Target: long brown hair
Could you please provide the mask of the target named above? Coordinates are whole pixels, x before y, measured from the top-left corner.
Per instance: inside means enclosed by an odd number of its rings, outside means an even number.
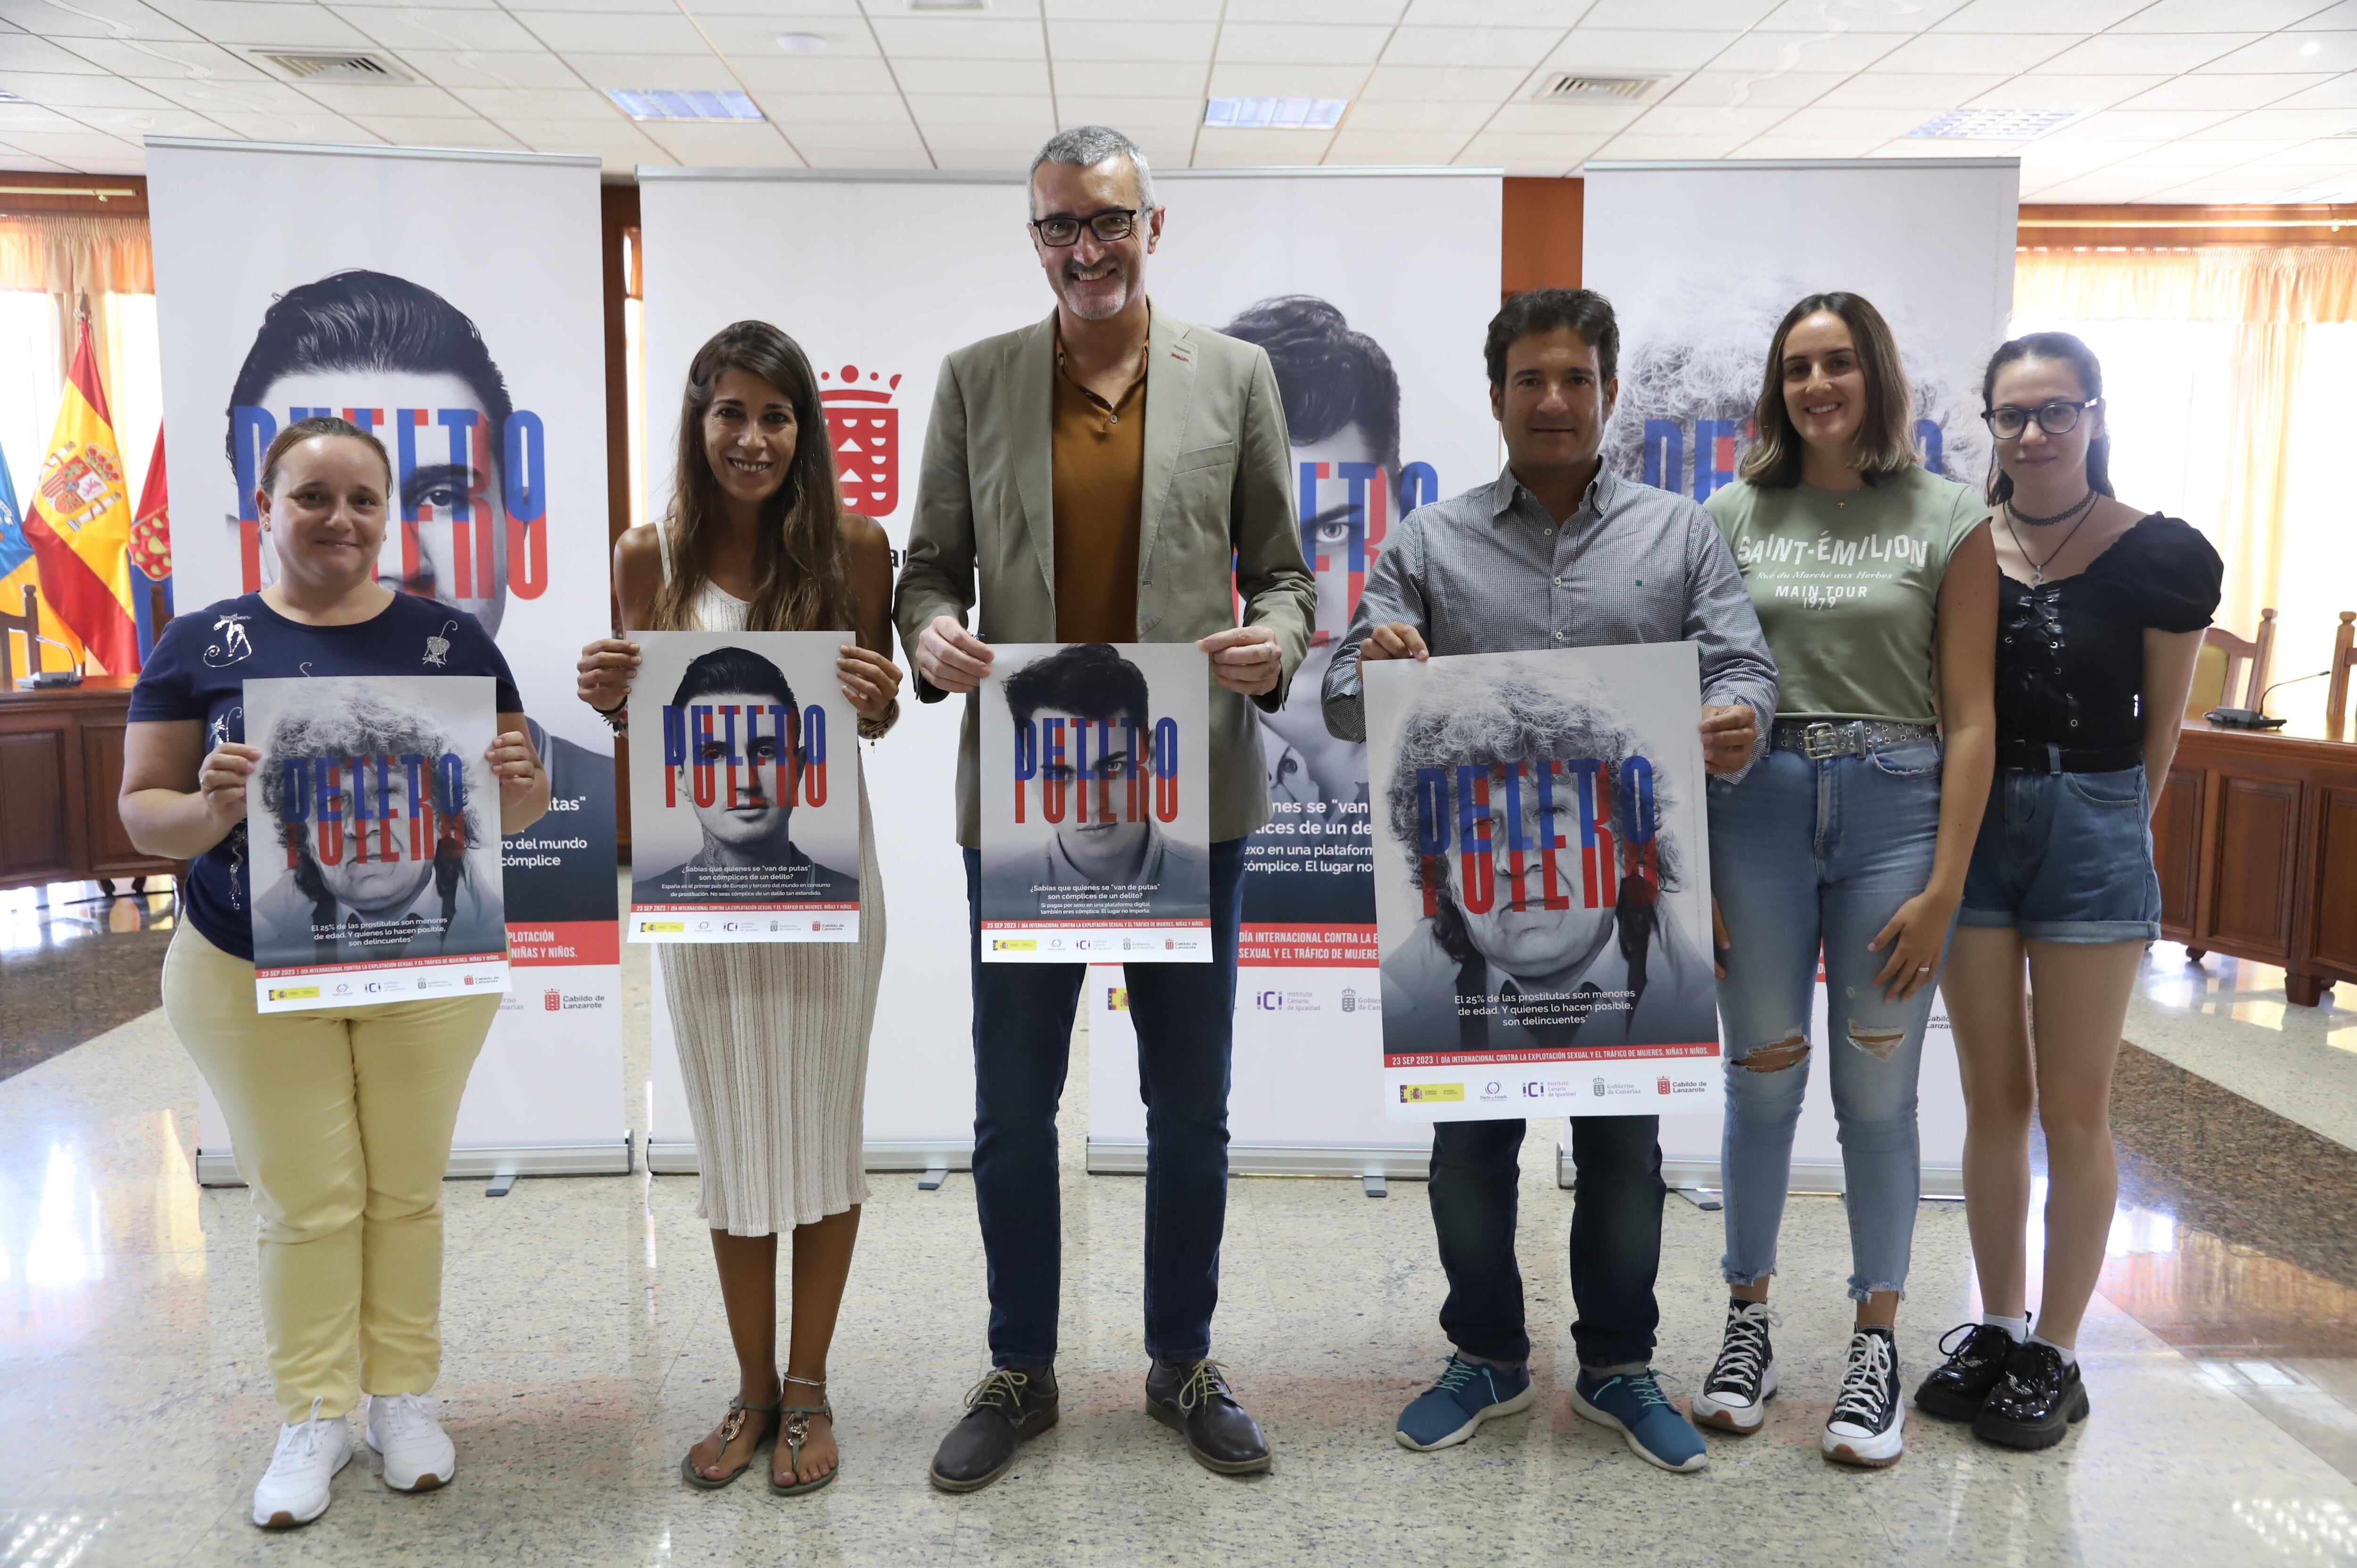
[[[1843,290],[1805,295],[1786,313],[1771,338],[1755,414],[1756,437],[1738,466],[1741,478],[1760,488],[1792,488],[1801,483],[1803,443],[1792,424],[1784,400],[1782,366],[1789,332],[1803,319],[1821,311],[1837,316],[1849,330],[1866,387],[1865,416],[1854,443],[1850,466],[1870,482],[1900,472],[1921,460],[1911,428],[1912,400],[1892,332],[1881,314],[1865,297]]]
[[[798,435],[785,481],[763,507],[755,545],[753,587],[747,625],[761,630],[820,629],[856,631],[856,599],[850,585],[840,521],[842,509],[825,416],[808,360],[795,340],[770,323],[745,319],[724,328],[701,347],[690,365],[680,413],[673,504],[662,525],[668,537],[672,571],[654,606],[654,629],[689,626],[692,607],[709,577],[705,542],[722,512],[723,495],[705,449],[703,421],[724,371],[739,369],[783,392],[794,411]]]

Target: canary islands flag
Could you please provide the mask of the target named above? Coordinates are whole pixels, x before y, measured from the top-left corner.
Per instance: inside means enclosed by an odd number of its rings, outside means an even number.
[[[141,665],[133,607],[132,569],[127,553],[132,531],[132,510],[102,386],[98,376],[89,325],[83,321],[63,394],[58,423],[22,527],[38,573],[45,633],[107,673],[135,673]]]
[[[20,614],[25,588],[39,588],[38,564],[23,525],[23,521],[5,457],[0,457],[0,612]],[[22,639],[15,631],[6,634],[11,641],[20,645],[9,650],[15,670],[29,669],[33,650],[21,646]],[[54,623],[44,596],[40,603],[44,628]]]

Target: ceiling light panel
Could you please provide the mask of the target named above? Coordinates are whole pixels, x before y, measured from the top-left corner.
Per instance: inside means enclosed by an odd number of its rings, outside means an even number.
[[[1338,124],[1349,101],[1345,99],[1215,97],[1208,100],[1202,124],[1206,127],[1233,129],[1329,130]]]
[[[2024,141],[2046,134],[2078,116],[2081,111],[1974,108],[1953,110],[1935,117],[1904,133],[1910,138]]]
[[[635,121],[656,123],[759,123],[764,117],[748,95],[740,90],[705,91],[682,91],[616,88],[608,90],[608,95]]]

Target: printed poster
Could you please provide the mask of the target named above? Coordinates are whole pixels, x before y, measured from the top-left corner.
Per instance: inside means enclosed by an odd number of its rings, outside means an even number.
[[[484,757],[498,733],[493,679],[488,676],[253,679],[243,682],[246,739],[263,753],[247,786],[257,1011],[268,1013],[398,1002],[470,990],[504,993],[509,987],[498,783]]]
[[[981,693],[981,940],[984,962],[1212,962],[1208,827],[1208,657],[1191,643],[999,645]]]
[[[857,940],[860,907],[859,766],[855,714],[834,672],[845,635],[837,631],[635,632],[642,658],[630,703],[633,876],[629,932],[631,940],[653,942],[849,942]]]
[[[1394,1121],[1511,1119],[1540,1114],[1650,1114],[1706,1103],[1717,1093],[1719,1046],[1712,961],[1697,650],[1683,643],[1369,662],[1364,668],[1372,779],[1380,781],[1373,814],[1385,1101]]]

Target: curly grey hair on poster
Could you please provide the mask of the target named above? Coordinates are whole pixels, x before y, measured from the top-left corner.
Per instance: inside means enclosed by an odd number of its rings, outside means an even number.
[[[1509,677],[1501,680],[1435,680],[1403,725],[1384,802],[1392,832],[1409,865],[1413,886],[1421,886],[1422,866],[1418,854],[1417,768],[1444,768],[1452,770],[1460,766],[1486,767],[1533,764],[1547,759],[1595,758],[1617,775],[1622,762],[1638,749],[1631,735],[1595,707],[1561,693]],[[1675,846],[1660,828],[1670,801],[1657,770],[1652,816],[1661,886],[1665,891],[1680,886]],[[1612,792],[1616,832],[1625,843],[1637,825],[1635,797],[1617,789]]]
[[[1140,209],[1146,211],[1156,209],[1151,170],[1147,156],[1130,137],[1109,126],[1092,124],[1073,127],[1059,132],[1043,145],[1033,160],[1027,179],[1027,205],[1030,180],[1043,164],[1052,163],[1092,168],[1117,156],[1127,157],[1135,173]]]
[[[323,685],[308,703],[283,714],[264,742],[260,769],[264,807],[279,826],[280,843],[300,843],[307,860],[309,844],[298,826],[285,820],[283,761],[296,758],[418,755],[433,759],[459,749],[456,742],[432,720],[372,691]],[[438,794],[433,803],[436,813],[460,819],[468,846],[481,843],[479,809],[471,799],[458,811]],[[434,788],[431,777],[422,781]]]
[[[1683,456],[1677,471],[1658,476],[1663,488],[1691,496],[1699,421],[1728,420],[1739,432],[1755,413],[1761,394],[1763,357],[1792,302],[1813,289],[1784,274],[1760,274],[1743,280],[1687,286],[1674,279],[1652,279],[1643,308],[1629,307],[1641,325],[1623,338],[1619,399],[1600,448],[1608,467],[1629,478],[1645,477],[1645,424],[1654,419],[1671,421],[1682,433]],[[1925,467],[1950,478],[1980,476],[1991,448],[1971,388],[1961,381],[1962,367],[1941,365],[1908,347],[1921,337],[1903,311],[1894,308],[1892,327],[1911,402],[1910,438],[1926,420],[1939,432],[1938,449],[1923,453]]]

